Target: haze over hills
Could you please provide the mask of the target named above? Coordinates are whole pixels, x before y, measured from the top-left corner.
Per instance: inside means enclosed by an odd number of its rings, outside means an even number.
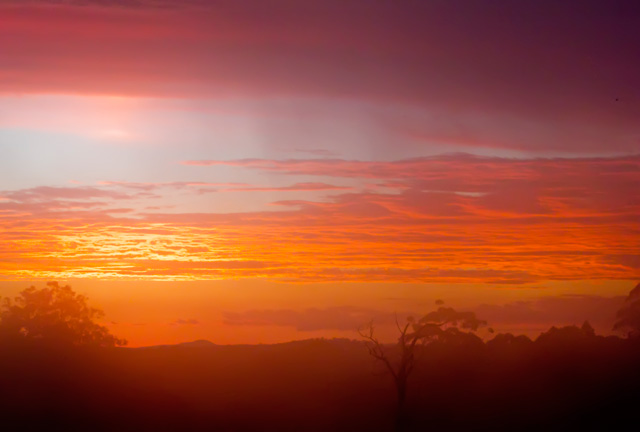
[[[12,431],[50,430],[73,431],[199,431],[203,430],[256,431],[366,431],[385,432],[394,430],[396,392],[392,377],[380,362],[374,361],[360,341],[312,339],[272,345],[217,345],[208,341],[142,348],[64,349],[48,346],[27,346],[0,350],[0,415]],[[465,338],[431,346],[421,354],[408,384],[406,409],[409,421],[405,430],[422,431],[428,428],[456,431],[490,430],[494,431],[589,430],[594,427],[609,430],[635,420],[640,382],[640,347],[635,340],[594,336],[588,326],[552,329],[534,343],[523,337],[499,336],[493,344]],[[46,368],[42,362],[33,359],[46,359]]]

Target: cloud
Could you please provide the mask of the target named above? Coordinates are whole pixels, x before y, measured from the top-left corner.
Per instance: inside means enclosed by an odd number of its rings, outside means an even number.
[[[292,150],[297,153],[309,154],[311,155],[330,158],[331,157],[336,157],[337,155],[336,153],[326,149],[313,148],[313,149],[296,148]]]
[[[207,182],[193,181],[171,182],[136,182],[114,181],[100,181],[99,184],[103,186],[118,187],[128,189],[139,190],[148,192],[155,191],[159,191],[163,189],[174,189],[187,192],[191,191],[195,193],[230,192],[276,192],[299,191],[347,190],[352,189],[351,187],[333,185],[321,182],[301,182],[286,186],[268,186],[252,185],[247,183],[235,182]]]
[[[291,282],[397,282],[484,283],[499,287],[535,286],[544,280],[637,279],[640,275],[635,253],[639,241],[637,223],[640,212],[640,157],[561,159],[505,159],[456,154],[395,161],[368,161],[333,159],[212,161],[216,164],[296,177],[297,183],[286,186],[235,184],[224,189],[252,189],[258,200],[274,204],[243,212],[227,211],[215,201],[185,200],[183,192],[219,183],[198,182],[136,183],[104,182],[98,187],[79,186],[34,188],[0,193],[0,272],[13,279],[92,277],[171,280],[202,280],[228,278],[263,278]],[[303,199],[283,199],[289,191],[331,191],[339,182],[317,181],[319,176],[334,179],[349,179],[351,190],[337,190],[331,195],[309,194]],[[365,185],[373,183],[386,184],[378,190]]]
[[[40,186],[34,188],[18,190],[19,191],[5,191],[0,193],[4,198],[16,201],[23,202],[45,201],[58,199],[81,200],[96,198],[127,199],[132,199],[130,195],[92,187],[60,187]]]
[[[640,112],[640,62],[635,54],[640,41],[636,27],[637,6],[630,2],[612,8],[601,2],[583,2],[578,6],[549,1],[527,2],[501,2],[499,7],[486,7],[473,1],[431,2],[350,1],[294,2],[284,0],[233,2],[218,2],[208,8],[206,1],[66,1],[46,2],[1,2],[4,24],[0,32],[0,43],[4,48],[1,68],[5,93],[83,93],[192,98],[211,97],[316,97],[368,101],[378,106],[419,106],[427,113],[424,119],[400,114],[383,125],[422,146],[435,141],[473,146],[580,153],[630,153],[637,149],[640,131],[637,120]]]
[[[148,8],[152,9],[179,8],[186,8],[196,6],[211,6],[211,2],[207,0],[1,0],[0,4],[11,4],[18,5],[22,4],[63,6],[80,7],[96,6],[108,8],[143,9]]]
[[[351,187],[339,186],[318,182],[306,182],[302,183],[297,183],[288,186],[274,187],[252,186],[242,186],[223,190],[226,192],[268,192],[291,191],[312,191],[335,190],[347,190],[352,189]]]
[[[474,309],[478,316],[488,321],[491,326],[501,331],[507,331],[519,329],[531,332],[547,330],[550,326],[575,325],[580,325],[587,319],[599,332],[607,334],[611,333],[611,329],[616,317],[616,313],[624,303],[625,296],[606,297],[593,295],[565,295],[561,296],[548,296],[533,300],[525,301],[516,301],[500,305],[482,305]]]
[[[640,254],[620,254],[616,255],[606,255],[602,257],[602,262],[623,266],[631,269],[640,270]]]
[[[464,282],[483,281],[484,283],[517,285],[529,283],[538,280],[540,276],[524,271],[507,271],[491,269],[439,268],[393,268],[380,263],[380,266],[362,267],[350,267],[346,265],[332,268],[308,268],[293,276],[290,281],[355,281],[382,282],[390,281],[403,282],[455,282],[460,283]]]
[[[318,176],[338,178],[381,180],[383,187],[394,187],[403,191],[400,195],[369,196],[382,205],[381,200],[392,206],[418,211],[428,208],[431,213],[452,215],[467,213],[474,207],[478,212],[511,213],[526,215],[548,215],[566,210],[576,214],[606,210],[610,212],[634,212],[640,210],[640,195],[635,187],[640,180],[640,156],[611,158],[553,159],[514,159],[473,156],[464,153],[393,161],[366,161],[335,159],[295,159],[279,160],[249,159],[226,161],[185,161],[186,165],[242,167],[264,172],[295,176]]]
[[[177,319],[169,324],[169,325],[174,326],[181,326],[185,325],[189,326],[198,325],[201,323],[198,320],[194,319]]]
[[[216,190],[210,188],[218,188],[223,187],[227,188],[234,187],[249,187],[250,185],[246,183],[228,182],[211,182],[191,181],[169,182],[138,182],[116,181],[100,181],[99,185],[114,186],[130,189],[134,189],[146,191],[152,191],[167,188],[171,188],[181,190],[187,190],[190,188],[197,188],[201,190],[207,188],[214,193]]]
[[[135,199],[157,198],[160,196],[144,192],[131,194],[99,188],[78,186],[70,187],[57,187],[41,186],[33,188],[10,191],[0,191],[0,211],[8,216],[14,215],[25,215],[29,214],[36,217],[74,215],[84,214],[86,216],[107,217],[111,213],[133,213],[134,209],[130,207],[112,207],[113,203],[119,205],[123,200],[130,206]]]
[[[345,331],[353,331],[375,317],[377,322],[389,324],[393,321],[394,314],[385,313],[375,310],[350,306],[340,306],[325,308],[310,308],[303,310],[282,309],[272,310],[253,310],[245,312],[228,312],[224,314],[224,324],[236,326],[284,326],[293,327],[299,331],[338,330]]]
[[[513,332],[517,334],[525,333],[535,337],[538,333],[548,330],[551,326],[580,325],[587,319],[599,333],[610,334],[617,312],[624,303],[625,296],[608,297],[593,295],[550,295],[536,299],[510,302],[502,305],[492,304],[484,304],[470,308],[480,319],[488,321],[489,326],[500,332]],[[292,327],[302,332],[325,330],[354,331],[371,320],[386,333],[391,329],[395,330],[396,317],[402,322],[407,316],[420,317],[426,314],[430,310],[393,312],[353,306],[338,306],[336,307],[295,309],[257,309],[240,312],[225,312],[223,318],[224,325],[237,326],[281,326]],[[435,305],[441,304],[441,299]]]
[[[542,174],[555,174],[563,173],[569,176],[578,175],[598,168],[609,174],[623,174],[635,172],[640,164],[640,154],[635,156],[575,158],[510,158],[481,156],[463,153],[451,153],[431,156],[388,161],[349,160],[345,159],[288,159],[280,160],[268,159],[208,160],[193,160],[183,161],[184,165],[205,166],[221,165],[248,168],[268,172],[277,172],[290,175],[298,174],[352,178],[389,179],[416,179],[422,181],[437,181],[450,174],[451,170],[464,167],[465,171],[458,173],[462,176],[458,185],[463,185],[475,178],[481,181],[487,178],[525,179]]]

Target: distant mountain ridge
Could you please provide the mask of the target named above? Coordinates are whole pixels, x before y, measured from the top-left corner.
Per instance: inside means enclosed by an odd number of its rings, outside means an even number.
[[[319,338],[312,338],[310,339],[306,339],[284,342],[268,344],[217,344],[208,340],[201,339],[193,341],[185,342],[174,344],[165,344],[146,346],[123,348],[126,349],[134,349],[138,350],[143,349],[154,349],[177,348],[198,348],[231,347],[261,347],[274,346],[295,345],[316,344],[320,343],[329,344],[337,346],[354,345],[362,345],[361,341],[344,338],[335,338],[331,339]]]
[[[150,349],[173,348],[201,348],[214,347],[218,345],[208,340],[202,339],[198,340],[173,344],[165,344],[155,345],[136,347],[132,347],[129,349]]]

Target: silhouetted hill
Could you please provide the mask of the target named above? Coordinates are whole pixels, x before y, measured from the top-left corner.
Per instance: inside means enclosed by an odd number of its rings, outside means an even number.
[[[146,349],[169,348],[212,348],[216,347],[220,348],[227,347],[252,347],[259,349],[267,347],[288,346],[295,346],[332,345],[338,347],[351,347],[356,346],[360,347],[364,344],[362,341],[343,338],[334,338],[330,339],[320,338],[312,338],[271,344],[226,344],[222,345],[206,340],[198,340],[174,344],[167,344],[125,348],[137,350]]]
[[[272,345],[219,345],[206,341],[150,348],[86,348],[62,349],[49,345],[26,344],[0,347],[0,413],[4,430],[117,431],[389,431],[394,429],[395,394],[392,380],[370,356],[361,341],[312,339]],[[522,337],[499,335],[489,344],[468,340],[430,346],[422,352],[409,386],[408,405],[411,418],[409,430],[514,431],[615,429],[627,421],[634,421],[640,386],[640,345],[629,340],[591,335],[588,328],[571,327],[551,330],[534,342]]]
[[[216,345],[212,342],[207,340],[197,340],[195,341],[182,343],[177,346],[188,348],[198,348],[215,346]]]
[[[208,348],[217,346],[216,344],[210,341],[206,340],[195,340],[197,341],[186,342],[175,344],[168,344],[145,346],[141,347],[129,348],[132,349],[150,349],[173,348]]]

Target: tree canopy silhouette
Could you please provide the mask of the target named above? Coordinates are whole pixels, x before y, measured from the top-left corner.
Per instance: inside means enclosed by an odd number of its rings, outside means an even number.
[[[640,336],[640,282],[629,294],[624,305],[617,313],[617,320],[613,326],[613,330],[623,330],[625,329],[629,331],[629,336],[635,337]]]
[[[96,320],[102,318],[105,314],[99,309],[91,307],[87,304],[88,297],[75,293],[69,285],[61,286],[56,282],[49,282],[45,288],[38,289],[33,286],[24,290],[13,300],[5,297],[0,305],[0,338],[7,339],[20,339],[37,340],[54,343],[77,345],[85,345],[109,347],[126,345],[127,341],[116,337],[110,333],[106,327],[98,324]]]

